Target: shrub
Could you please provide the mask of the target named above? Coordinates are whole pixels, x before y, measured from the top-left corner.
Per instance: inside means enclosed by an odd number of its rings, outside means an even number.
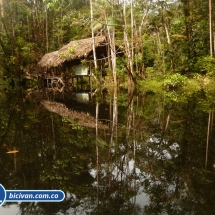
[[[186,84],[188,80],[188,78],[179,74],[180,73],[176,73],[172,75],[166,75],[165,79],[164,80],[163,86],[168,89],[177,88],[181,87],[185,85],[186,85]]]

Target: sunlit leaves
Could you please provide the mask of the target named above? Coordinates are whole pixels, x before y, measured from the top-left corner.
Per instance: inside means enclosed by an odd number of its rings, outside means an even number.
[[[166,76],[164,80],[163,86],[167,88],[167,89],[172,88],[176,89],[180,87],[181,87],[186,84],[188,79],[184,76],[181,75],[177,73],[173,74],[171,74]]]

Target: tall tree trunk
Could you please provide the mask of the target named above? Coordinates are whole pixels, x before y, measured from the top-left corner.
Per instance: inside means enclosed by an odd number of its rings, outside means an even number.
[[[124,0],[123,3],[123,13],[124,29],[124,37],[125,49],[127,56],[129,67],[129,75],[130,81],[134,81],[133,70],[133,65],[131,53],[130,46],[128,38],[127,26],[126,13],[126,4],[127,6],[126,0]]]
[[[109,68],[111,68],[112,69],[114,84],[117,84],[117,80],[116,65],[116,54],[115,37],[115,30],[114,28],[110,28],[109,25],[107,16],[105,13],[106,25],[107,25],[108,39],[110,49],[110,53],[111,61],[109,61],[109,63],[111,62],[111,67],[109,64]],[[112,16],[113,18],[113,13]]]
[[[4,15],[3,2],[3,0],[0,0],[0,19],[2,19]],[[4,30],[3,29],[3,23],[1,23],[0,27],[1,25],[0,29],[1,27],[0,31]]]
[[[46,30],[45,28],[46,40],[46,52],[50,51],[49,50],[49,44],[48,31],[48,10],[46,6],[46,13],[45,11],[46,15],[45,24]]]
[[[206,150],[205,166],[205,169],[207,169],[208,157],[208,152],[209,144],[210,134],[211,120],[211,111],[210,109],[208,120],[208,126],[207,135]]]
[[[98,188],[99,190],[99,155],[98,140],[98,122],[99,108],[99,104],[97,101],[96,106],[96,159],[97,175],[97,195],[99,195]],[[97,199],[99,199],[99,196],[97,196]]]
[[[131,131],[133,128],[133,123],[134,111],[134,107],[133,92],[133,88],[129,88],[128,99],[128,109],[127,116],[126,133],[126,157],[127,175],[130,175],[129,164],[129,155],[130,141]]]
[[[96,71],[98,67],[97,64],[96,52],[95,47],[95,39],[94,34],[93,27],[92,23],[93,25],[93,0],[90,0],[90,8],[91,22],[91,28],[92,42],[93,54],[94,60],[94,64]]]
[[[210,39],[210,56],[213,57],[213,48],[212,33],[212,5],[211,0],[209,0],[209,25]]]
[[[118,99],[117,92],[117,88],[115,85],[114,90],[113,100],[112,111],[112,124],[111,137],[110,142],[111,146],[113,146],[113,142],[114,138],[117,139],[117,132],[118,116],[118,105],[117,101]]]
[[[144,56],[143,43],[142,38],[143,32],[142,34],[143,30],[144,21],[146,17],[146,16],[148,13],[148,6],[147,8],[147,12],[143,15],[140,26],[139,27],[139,34],[136,34],[139,36],[140,44],[139,49],[142,56],[142,60]],[[144,62],[142,62],[141,67],[141,74],[144,79],[145,77],[145,67]]]
[[[213,31],[213,50],[215,53],[215,22],[214,20]]]
[[[184,19],[185,29],[186,32],[185,33],[187,44],[186,43],[187,51],[187,58],[186,62],[189,72],[192,69],[189,62],[192,58],[193,57],[192,48],[192,36],[193,32],[192,25],[190,18],[191,17],[190,14],[192,13],[190,4],[190,0],[181,0],[183,4]]]
[[[164,26],[167,38],[167,41],[169,45],[171,45],[170,34],[169,35],[169,30],[164,20]]]
[[[161,49],[162,42],[161,41],[159,29],[157,31],[157,35],[156,33],[157,37],[157,43],[156,41],[157,45],[158,55],[162,57],[162,64],[163,72],[165,75],[166,71],[166,62],[164,54],[164,48],[162,47]]]
[[[133,70],[134,54],[134,21],[133,6],[133,0],[131,0],[130,4],[131,20],[131,61],[130,65],[131,63],[130,67],[132,67],[131,73],[132,72],[133,74]]]

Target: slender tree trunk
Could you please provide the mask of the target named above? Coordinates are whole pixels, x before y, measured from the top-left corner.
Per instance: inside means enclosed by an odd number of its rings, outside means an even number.
[[[117,88],[115,85],[114,89],[113,102],[112,109],[113,107],[112,112],[112,123],[111,138],[110,142],[113,147],[113,139],[115,138],[116,141],[117,139],[117,132],[118,116],[118,107],[117,98],[118,100],[117,93]]]
[[[166,132],[168,128],[170,119],[170,114],[168,114],[165,127],[164,132]]]
[[[130,140],[129,140],[131,135],[131,131],[133,127],[133,123],[134,109],[133,91],[133,88],[129,88],[128,101],[128,108],[127,117],[126,134],[126,145],[127,143],[126,150],[127,150],[126,153],[126,161],[127,171],[127,175],[130,175],[129,164],[129,151],[130,145],[129,147]]]
[[[213,32],[213,47],[214,45],[213,50],[215,53],[215,23],[214,21]]]
[[[144,20],[145,20],[147,14],[148,14],[148,10],[147,8],[147,13],[146,13],[143,15],[140,26],[139,27],[139,35],[140,45],[139,49],[142,56],[142,60],[143,61],[144,53],[143,46],[142,35],[143,35],[142,31],[143,31]],[[141,66],[141,74],[144,79],[145,77],[145,67],[144,62],[143,62],[142,62]]]
[[[134,192],[137,193],[138,190],[136,176],[136,154],[137,138],[135,126],[135,113],[133,109],[133,124],[132,122],[133,126],[132,125],[133,129],[133,158],[134,162],[133,169],[133,174],[135,175],[134,182]],[[136,195],[134,197],[134,206],[136,203]],[[138,107],[138,95],[137,98],[137,102],[136,107]]]
[[[164,48],[161,48],[162,43],[161,42],[160,33],[158,28],[157,35],[157,43],[158,53],[162,58],[162,64],[164,75],[166,72],[166,67],[165,62],[166,64],[165,59],[164,52]]]
[[[214,114],[214,103],[212,106],[211,118],[211,122],[210,131],[211,133],[213,128]]]
[[[46,36],[46,52],[50,51],[49,50],[49,44],[48,31],[48,10],[46,6],[46,17],[45,24],[46,28],[45,32]]]
[[[60,28],[61,32],[60,37],[60,44],[62,44],[63,38],[62,29],[63,31],[63,26],[62,21],[63,23],[63,17],[62,6],[60,8],[60,17],[61,15],[60,20]],[[61,0],[61,5],[62,5],[62,1]]]
[[[108,44],[110,48],[110,53],[111,61],[109,61],[109,63],[111,62],[111,66],[108,66],[112,69],[114,84],[117,84],[117,80],[116,65],[116,54],[115,37],[115,29],[110,28],[108,25],[109,24],[108,21],[106,13],[105,15],[106,23],[107,27],[108,37],[109,44]],[[112,15],[113,17],[113,14]]]
[[[30,32],[30,24],[29,19],[29,15],[28,13],[26,18],[27,18],[28,34],[28,40],[30,43],[30,37],[31,39]]]
[[[169,29],[164,19],[163,23],[166,34],[168,45],[170,49],[171,46],[171,40],[170,36]],[[174,70],[174,60],[172,56],[171,57],[171,69]]]
[[[160,141],[160,145],[162,143],[164,138],[165,134],[166,133],[169,126],[169,125],[171,114],[169,113],[167,117],[165,127],[163,129]]]
[[[126,12],[126,0],[124,0],[123,3],[123,13],[124,29],[124,38],[125,48],[128,60],[129,66],[129,75],[130,81],[134,79],[133,74],[133,65],[131,53],[130,46],[128,38],[127,27]]]
[[[116,53],[115,38],[115,28],[111,28],[111,54],[112,68],[113,74],[114,84],[117,84],[117,80],[116,65]],[[114,18],[114,0],[112,2],[112,18]]]
[[[132,70],[131,70],[133,74],[133,69],[134,55],[134,21],[133,6],[133,0],[131,0],[130,5],[131,19],[131,60]]]
[[[15,35],[14,24],[15,22],[14,21],[13,10],[11,8],[13,5],[14,4],[9,1],[5,1],[7,2],[8,11],[10,18],[11,30],[12,34],[13,42],[15,41]]]
[[[93,22],[93,0],[90,0],[90,8],[91,22],[91,28],[92,42],[93,54],[94,60],[94,64],[96,71],[98,67],[97,64],[96,52],[95,47],[95,41],[94,32],[92,27],[93,25],[92,26]]]
[[[56,158],[56,140],[55,135],[54,122],[54,118],[52,112],[51,115],[51,120],[52,134],[54,149],[54,161]]]
[[[209,140],[210,138],[210,128],[211,124],[210,126],[211,122],[211,110],[209,113],[208,124],[207,137],[206,148],[206,152],[205,165],[205,169],[207,169],[208,155]]]
[[[99,105],[97,101],[96,106],[96,160],[97,176],[97,200],[99,206],[99,155],[98,140],[98,121],[99,109]]]
[[[0,0],[0,13],[1,19],[4,15],[3,4],[3,0]]]
[[[167,41],[169,45],[171,45],[170,34],[169,35],[169,30],[165,22],[164,21],[164,26],[167,38]]]
[[[4,15],[3,4],[3,0],[0,0],[0,19],[2,19]],[[0,27],[1,26],[0,32],[1,31],[3,30],[3,23],[1,23]]]
[[[112,68],[113,74],[114,84],[117,84],[117,79],[116,64],[116,53],[115,38],[115,30],[112,31],[111,46],[111,54]]]
[[[213,45],[212,42],[213,44],[212,39],[212,7],[211,0],[209,0],[209,25],[210,39],[210,56],[213,57]]]

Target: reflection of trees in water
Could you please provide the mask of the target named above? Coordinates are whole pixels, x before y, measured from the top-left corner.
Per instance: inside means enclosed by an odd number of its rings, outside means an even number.
[[[162,145],[160,141],[163,135],[158,133],[148,144],[147,158],[148,162],[139,166],[143,172],[147,173],[151,176],[144,181],[145,192],[150,195],[150,203],[145,208],[146,214],[214,214],[215,209],[212,205],[212,201],[214,201],[214,194],[212,190],[214,189],[214,172],[207,172],[203,169],[204,161],[204,155],[206,139],[206,132],[207,124],[205,116],[208,115],[201,112],[193,111],[196,104],[190,100],[188,104],[173,106],[169,111],[171,114],[171,118],[169,127],[164,136]],[[180,149],[180,151],[176,153],[168,148],[173,145],[177,139]],[[169,115],[168,111],[165,115]]]
[[[1,169],[0,173],[1,183],[8,189],[61,189],[66,192],[66,200],[60,203],[20,203],[21,214],[56,214],[60,211],[65,215],[67,211],[71,214],[98,214],[206,214],[214,214],[214,172],[210,170],[213,160],[213,135],[211,135],[211,146],[209,144],[208,171],[204,170],[206,136],[207,132],[207,113],[202,112],[195,99],[180,104],[166,101],[164,105],[162,98],[157,95],[147,94],[135,95],[131,94],[127,100],[120,94],[113,91],[113,97],[108,100],[110,109],[115,112],[111,114],[109,131],[100,130],[97,137],[98,155],[98,162],[97,164],[95,129],[90,127],[86,128],[68,120],[63,120],[61,116],[47,111],[34,100],[25,100],[25,92],[20,92],[5,98],[1,101],[2,113],[1,125],[4,129],[0,131],[1,135],[0,164]],[[134,197],[144,191],[149,197],[148,205],[142,206],[137,205]],[[19,150],[17,157],[17,168],[14,172],[14,158],[4,152],[14,147]]]

